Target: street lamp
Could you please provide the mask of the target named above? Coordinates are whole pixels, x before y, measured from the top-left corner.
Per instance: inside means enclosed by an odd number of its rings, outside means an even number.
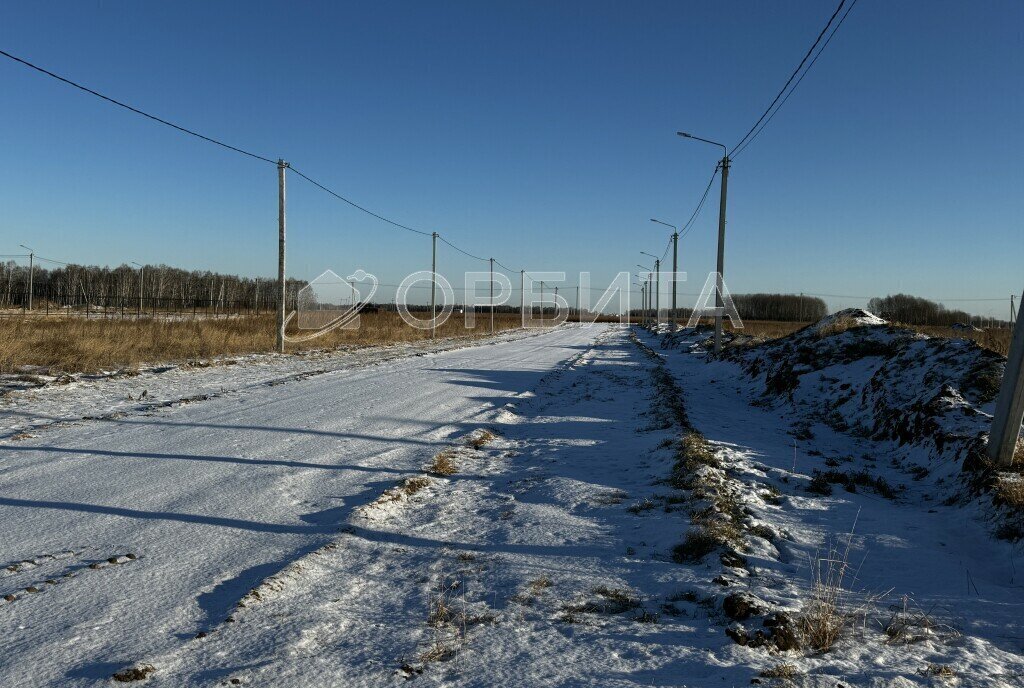
[[[641,251],[641,254],[655,259],[655,278],[653,296],[655,319],[655,325],[660,325],[660,258],[649,253]]]
[[[140,269],[140,286],[139,305],[138,310],[137,317],[141,317],[141,313],[143,306],[144,275],[144,266],[134,261],[129,261],[134,265],[138,266]]]
[[[672,292],[670,322],[670,332],[676,332],[677,285],[678,259],[678,247],[679,233],[677,227],[657,219],[651,218],[652,222],[671,228],[673,231],[673,266],[671,283],[672,287]]]
[[[716,292],[716,305],[717,309],[714,341],[716,352],[720,352],[722,344],[722,313],[723,303],[722,298],[723,288],[725,231],[727,188],[730,161],[727,148],[722,144],[680,131],[676,133],[682,137],[711,144],[722,148],[723,154],[720,165],[722,171],[719,222]]]

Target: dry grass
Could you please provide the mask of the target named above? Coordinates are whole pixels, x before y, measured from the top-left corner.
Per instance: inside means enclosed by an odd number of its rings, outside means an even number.
[[[849,330],[865,326],[853,318],[842,317],[834,320],[821,326],[817,332],[818,339],[823,339],[830,336],[841,334]]]
[[[727,319],[724,326],[725,331],[739,332],[750,336],[768,339],[775,339],[787,336],[810,324],[809,322],[767,321],[743,320],[743,329],[737,330],[732,327]]]
[[[456,453],[454,450],[449,448],[442,451],[435,456],[429,470],[430,473],[437,475],[447,476],[455,474],[457,470],[454,460]]]
[[[1004,356],[1008,355],[1012,331],[1008,329],[987,329],[979,332],[965,331],[955,331],[947,326],[908,325],[901,323],[893,323],[893,325],[906,328],[933,337],[955,339],[968,339],[976,342],[983,348]],[[745,321],[743,330],[735,330],[727,320],[724,328],[728,331],[736,331],[755,337],[767,339],[775,339],[787,336],[810,324],[806,322]],[[827,332],[829,334],[837,334],[839,330]]]
[[[1024,510],[1024,480],[1019,474],[1005,474],[1000,476],[996,485],[996,493],[999,500],[1011,509],[1020,510]]]
[[[837,642],[844,632],[858,620],[864,618],[868,607],[877,598],[867,598],[855,603],[846,586],[856,577],[851,571],[849,558],[853,537],[852,529],[843,545],[833,541],[824,555],[811,562],[812,578],[810,598],[805,604],[798,623],[805,644],[820,652],[826,652]]]
[[[495,439],[495,434],[486,429],[475,432],[473,435],[468,441],[468,445],[475,449],[480,449],[491,442]]]
[[[1005,329],[986,329],[978,332],[970,331],[955,331],[947,326],[930,326],[908,325],[898,324],[901,326],[934,337],[954,339],[966,339],[974,341],[983,348],[1007,357],[1013,330]]]
[[[0,373],[16,372],[21,366],[39,366],[55,372],[93,372],[137,366],[148,363],[181,361],[273,351],[275,344],[275,316],[270,314],[261,316],[192,320],[152,320],[86,319],[74,317],[0,317]],[[372,313],[361,316],[361,327],[356,330],[339,329],[305,343],[287,345],[287,352],[379,345],[430,339],[430,332],[408,327],[396,313]],[[467,331],[461,319],[453,317],[436,332],[438,337],[481,337],[489,334],[489,319],[477,318],[475,328]],[[495,330],[515,329],[521,325],[518,314],[495,315]]]
[[[779,664],[759,672],[761,677],[768,678],[793,679],[800,675],[799,668],[792,664]]]

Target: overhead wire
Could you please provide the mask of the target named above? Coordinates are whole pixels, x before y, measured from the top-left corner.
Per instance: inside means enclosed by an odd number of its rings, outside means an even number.
[[[431,236],[432,233],[410,227],[392,220],[386,217],[372,211],[352,201],[313,179],[289,164],[287,167],[300,177],[322,190],[351,206],[369,215],[398,228],[424,236]]]
[[[276,165],[277,161],[271,159],[202,134],[149,113],[108,96],[48,70],[5,51],[0,50],[1,55],[52,78],[149,119],[200,139],[256,159]]]
[[[811,70],[818,59],[825,50],[841,26],[856,4],[858,0],[852,0],[849,6],[818,51],[793,86],[767,119],[747,142],[735,149],[731,157],[735,158],[764,130],[798,87],[809,71]]]
[[[734,152],[747,141],[758,127],[766,118],[789,87],[819,44],[831,25],[845,5],[846,0],[841,0],[825,26],[821,31],[812,45],[779,92],[768,107],[746,134],[733,148],[729,154],[730,158]]]

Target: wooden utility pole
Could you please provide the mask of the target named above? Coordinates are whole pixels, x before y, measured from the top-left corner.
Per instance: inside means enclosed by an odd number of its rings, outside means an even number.
[[[431,287],[431,312],[432,316],[431,325],[431,338],[434,339],[436,332],[436,244],[438,236],[438,232],[432,232],[432,264]]]
[[[730,164],[729,155],[725,154],[721,161],[721,185],[717,265],[716,313],[714,343],[716,353],[721,351],[722,345],[722,310],[724,306],[722,295],[724,288],[724,259],[728,176]]]
[[[1008,357],[996,405],[987,447],[987,455],[1001,468],[1007,468],[1012,465],[1024,416],[1024,327],[1014,328]],[[1024,308],[1024,297],[1022,297],[1022,308]],[[1021,317],[1018,311],[1017,320]]]
[[[284,353],[284,347],[286,296],[285,258],[286,254],[286,188],[285,171],[289,164],[279,158],[278,162],[279,182],[279,248],[278,275],[279,299],[277,313],[277,333],[276,340],[278,353]]]

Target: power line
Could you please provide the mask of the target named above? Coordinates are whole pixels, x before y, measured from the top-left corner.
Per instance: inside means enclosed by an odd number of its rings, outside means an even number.
[[[490,259],[477,256],[466,251],[460,248],[447,240],[442,236],[438,235],[438,239],[450,247],[468,257],[484,262],[489,262]]]
[[[707,198],[719,168],[717,164],[714,170],[705,189],[699,202],[691,216],[680,231],[680,237],[684,236],[689,230],[698,216]]]
[[[817,47],[839,13],[845,4],[846,0],[840,0],[839,4],[818,36],[797,67],[768,107],[747,133],[733,148],[733,152],[746,143],[748,139],[769,114],[789,87],[792,82]]]
[[[118,106],[157,122],[198,138],[225,148],[265,162],[276,164],[274,160],[231,145],[168,121],[110,97],[43,68],[0,49],[1,55],[50,77]]]
[[[811,61],[793,86],[772,113],[751,138],[741,147],[735,150],[732,157],[738,156],[768,125],[785,104],[817,61],[856,4],[858,0],[852,0],[852,2],[831,32],[820,49]]]
[[[290,165],[288,167],[297,175],[317,187],[338,199],[363,212],[384,222],[401,229],[421,235],[427,236],[431,236],[431,233],[416,229],[391,220],[368,209],[348,199],[306,175],[294,167]]]

